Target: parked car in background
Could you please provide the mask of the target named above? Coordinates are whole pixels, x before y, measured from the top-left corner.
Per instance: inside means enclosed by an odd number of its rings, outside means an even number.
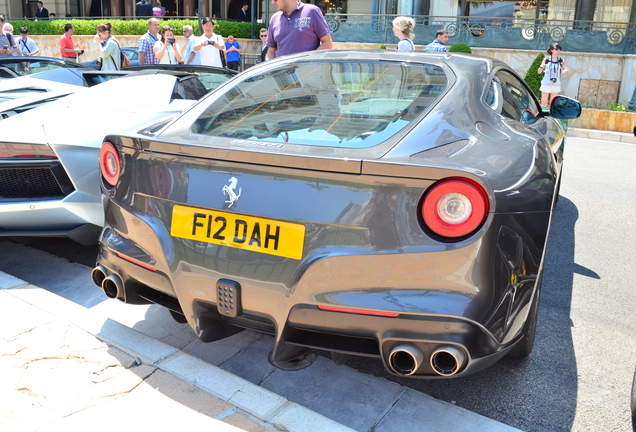
[[[131,72],[121,71],[97,71],[93,69],[87,68],[85,69],[56,69],[32,75],[19,77],[0,82],[0,100],[9,98],[14,99],[21,95],[23,96],[45,92],[66,90],[70,93],[75,91],[80,87],[91,87],[109,80],[127,75]]]
[[[139,58],[138,49],[133,47],[122,47],[122,51],[128,58],[130,62],[131,66],[139,65]],[[97,59],[90,61],[82,62],[82,65],[89,67],[93,69],[98,69]]]
[[[86,69],[86,66],[70,61],[57,58],[33,56],[9,56],[0,58],[0,81],[17,77],[34,74],[50,70],[59,69]]]
[[[99,191],[99,151],[104,136],[108,133],[142,127],[173,116],[188,108],[208,92],[197,76],[186,72],[152,71],[129,72],[129,76],[84,89],[79,92],[1,121],[3,132],[0,137],[0,236],[24,237],[53,236],[65,236],[84,244],[95,243],[103,224],[104,215]],[[219,69],[219,73],[228,80],[233,76]],[[112,101],[126,101],[119,105]]]
[[[156,64],[152,65],[132,65],[123,69],[125,71],[144,71],[157,70],[178,71],[191,73],[197,76],[200,82],[209,90],[213,90],[226,81],[228,76],[233,76],[239,73],[238,72],[230,69],[198,65],[183,65],[185,64],[169,65]]]
[[[154,303],[167,307],[178,322],[186,322],[203,341],[213,341],[247,328],[271,334],[276,339],[269,361],[282,368],[294,368],[313,349],[330,351],[338,364],[352,354],[378,358],[394,375],[427,378],[465,376],[491,365],[504,356],[527,357],[533,348],[548,232],[561,178],[566,129],[558,119],[579,117],[582,105],[567,97],[554,98],[549,112],[544,113],[531,90],[511,68],[496,59],[461,54],[379,51],[314,51],[267,61],[244,71],[173,120],[106,137],[100,155],[101,182],[106,218],[93,280],[109,297],[133,304]]]

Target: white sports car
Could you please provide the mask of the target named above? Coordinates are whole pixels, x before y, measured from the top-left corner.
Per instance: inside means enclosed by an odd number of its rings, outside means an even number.
[[[203,76],[184,72],[152,70],[139,72],[89,88],[45,105],[2,120],[2,134],[0,138],[0,236],[68,237],[82,244],[96,243],[104,218],[100,195],[99,166],[98,162],[101,145],[104,135],[132,130],[143,130],[146,125],[155,125],[164,118],[168,120],[185,110],[208,92]],[[207,74],[219,74],[223,79],[214,78],[217,82],[228,81],[235,74],[222,69],[214,70],[208,69]]]

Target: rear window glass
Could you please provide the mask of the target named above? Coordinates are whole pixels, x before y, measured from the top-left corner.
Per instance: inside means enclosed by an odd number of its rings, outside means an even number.
[[[353,148],[371,147],[386,140],[404,128],[417,117],[445,90],[448,80],[443,70],[437,66],[421,64],[379,61],[334,61],[326,62],[308,61],[282,65],[279,69],[264,71],[260,75],[241,80],[229,88],[210,105],[194,123],[191,129],[192,133],[221,137],[285,143]]]
[[[207,94],[208,91],[202,83],[196,77],[192,76],[177,81],[175,88],[173,92],[172,98],[192,100],[198,100]]]
[[[50,70],[82,67],[71,63],[67,63],[60,61],[49,61],[42,59],[44,60],[30,62],[17,60],[13,62],[6,61],[1,63],[1,67],[5,68],[19,76],[25,75],[29,75]],[[19,57],[15,58],[19,60]]]

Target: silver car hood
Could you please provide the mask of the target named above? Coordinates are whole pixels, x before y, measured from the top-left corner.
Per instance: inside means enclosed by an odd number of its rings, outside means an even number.
[[[73,90],[78,88],[79,86],[71,84],[36,78],[29,76],[24,76],[5,80],[0,82],[0,92],[11,92],[22,91],[26,89],[39,89],[43,91],[64,90]]]
[[[6,119],[1,122],[3,129],[1,140],[6,142],[50,145],[54,150],[58,146],[75,146],[100,147],[103,137],[110,133],[122,133],[132,130],[137,130],[165,117],[177,114],[193,105],[196,101],[179,99],[171,99],[176,77],[158,74],[119,78],[84,90],[21,114]]]

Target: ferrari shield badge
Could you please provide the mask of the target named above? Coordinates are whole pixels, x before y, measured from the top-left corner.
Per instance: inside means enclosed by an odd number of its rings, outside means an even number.
[[[223,194],[230,198],[224,202],[229,204],[228,208],[231,208],[234,203],[241,197],[242,189],[240,186],[238,190],[238,194],[236,193],[236,189],[238,181],[234,176],[229,179],[229,185],[224,185],[222,189]]]

